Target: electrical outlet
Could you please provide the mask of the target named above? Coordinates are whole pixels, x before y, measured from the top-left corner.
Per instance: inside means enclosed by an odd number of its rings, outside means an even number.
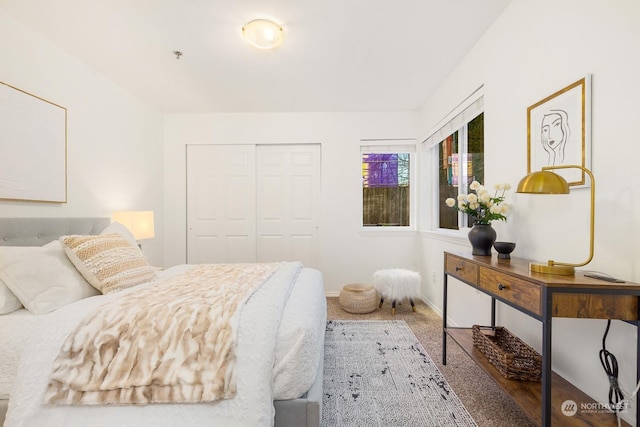
[[[435,284],[436,284],[436,272],[434,269],[432,272],[432,283]]]

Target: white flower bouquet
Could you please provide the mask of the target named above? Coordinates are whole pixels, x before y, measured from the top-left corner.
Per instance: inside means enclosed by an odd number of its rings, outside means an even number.
[[[490,224],[491,221],[498,220],[506,221],[506,215],[510,209],[510,205],[505,202],[505,194],[511,187],[509,183],[495,185],[495,192],[492,196],[487,189],[477,181],[473,181],[468,188],[475,192],[464,195],[458,195],[457,202],[452,198],[448,198],[445,202],[448,207],[452,207],[471,216],[476,224]]]

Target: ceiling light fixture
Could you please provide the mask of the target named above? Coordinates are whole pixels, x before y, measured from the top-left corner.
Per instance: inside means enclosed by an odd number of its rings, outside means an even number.
[[[283,41],[283,28],[272,21],[264,19],[257,19],[249,22],[242,27],[243,36],[248,43],[259,49],[271,49],[276,47]]]

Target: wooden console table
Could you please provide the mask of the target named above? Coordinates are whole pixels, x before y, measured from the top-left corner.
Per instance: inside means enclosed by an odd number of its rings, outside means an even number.
[[[528,271],[529,261],[513,257],[509,260],[499,259],[495,256],[473,256],[469,254],[444,252],[443,346],[442,362],[446,364],[447,335],[461,346],[473,360],[485,370],[507,393],[533,421],[542,426],[566,426],[577,425],[618,426],[615,414],[599,411],[580,413],[580,403],[594,403],[590,397],[552,371],[552,317],[612,319],[623,320],[637,325],[640,318],[640,283],[613,283],[586,277],[578,271],[575,276],[547,275]],[[491,297],[491,326],[495,326],[496,300],[542,322],[542,382],[508,380],[474,347],[470,328],[455,328],[447,326],[448,276],[453,277]],[[579,412],[573,416],[567,416],[562,413],[561,404],[568,400],[576,401]],[[640,339],[638,339],[636,360],[637,368],[636,382],[640,379]],[[637,421],[640,407],[640,397],[636,397],[635,405]]]

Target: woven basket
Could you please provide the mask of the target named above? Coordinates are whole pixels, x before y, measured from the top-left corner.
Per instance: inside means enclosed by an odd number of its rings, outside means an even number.
[[[472,325],[472,333],[474,346],[496,367],[503,376],[509,379],[532,381],[540,381],[542,369],[542,357],[529,346],[505,328],[503,327],[482,327],[478,325]]]
[[[360,314],[369,313],[377,309],[378,303],[378,296],[374,286],[356,283],[356,284],[345,285],[340,292],[339,297],[339,302],[342,308],[349,313]]]

